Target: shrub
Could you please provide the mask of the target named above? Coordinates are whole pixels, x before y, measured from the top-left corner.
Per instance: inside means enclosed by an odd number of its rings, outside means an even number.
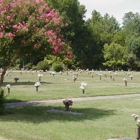
[[[45,70],[43,71],[48,70],[49,70],[49,66],[48,63],[45,62],[45,61],[42,61],[38,62],[38,63],[36,67],[38,70]]]
[[[31,69],[32,67],[32,63],[29,63],[25,65],[24,68],[27,69],[25,68]]]
[[[1,87],[0,90],[0,115],[3,115],[5,112],[5,102],[4,91]]]
[[[58,63],[53,63],[52,67],[54,71],[59,72],[63,70],[62,63],[61,65],[58,61]]]

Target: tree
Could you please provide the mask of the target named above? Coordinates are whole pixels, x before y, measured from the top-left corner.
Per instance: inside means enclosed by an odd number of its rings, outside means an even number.
[[[130,37],[128,41],[127,39],[127,45],[129,54],[128,57],[128,65],[131,69],[135,69],[136,70],[138,68],[140,68],[140,36],[136,37],[138,36],[131,36],[131,39]]]
[[[48,54],[56,54],[54,55],[62,54],[67,56],[65,57],[71,58],[71,56],[70,52],[65,49],[67,49],[67,45],[64,41],[63,36],[61,32],[61,28],[66,25],[66,24],[61,21],[64,20],[60,17],[59,13],[55,11],[55,9],[50,8],[44,0],[32,0],[28,1],[20,0],[1,0],[0,3],[0,18],[1,16],[0,25],[0,62],[2,65],[3,70],[1,76],[0,83],[0,87],[4,76],[7,69],[12,66],[17,59],[17,58],[22,57],[29,57],[33,55],[35,56],[33,57],[39,56],[37,55],[42,56]]]
[[[140,59],[140,17],[139,13],[135,13],[129,12],[125,14],[123,18],[123,29],[126,33],[126,40],[125,40],[129,55],[128,56],[128,66],[131,68],[137,70],[135,69],[140,68],[140,61],[139,63]]]
[[[104,47],[103,52],[104,56],[104,60],[105,58],[106,62],[102,64],[109,67],[113,67],[113,71],[114,69],[115,71],[118,66],[122,66],[126,64],[127,62],[127,51],[126,47],[122,47],[121,45],[114,43],[109,44],[111,45],[105,44]]]
[[[56,8],[63,17],[65,22],[67,22],[69,26],[63,28],[62,30],[64,34],[64,38],[69,42],[70,42],[73,54],[75,57],[75,61],[72,63],[75,63],[75,66],[78,66],[82,68],[86,66],[83,65],[86,65],[85,61],[85,57],[87,49],[86,47],[87,45],[87,38],[89,38],[89,31],[87,31],[87,27],[85,24],[84,15],[86,11],[84,5],[79,5],[81,4],[77,1],[79,0],[46,0],[49,4]]]
[[[90,36],[88,36],[88,39],[86,38],[88,41],[90,37],[90,42],[87,44],[86,49],[88,50],[85,50],[87,55],[83,59],[88,58],[87,62],[88,61],[92,67],[97,68],[102,67],[103,60],[103,54],[102,52],[104,44],[110,44],[112,41],[115,34],[120,30],[119,25],[115,18],[113,17],[111,17],[107,14],[103,16],[101,16],[101,14],[95,10],[93,10],[91,19],[87,20],[86,25],[87,23],[88,29],[91,31]]]

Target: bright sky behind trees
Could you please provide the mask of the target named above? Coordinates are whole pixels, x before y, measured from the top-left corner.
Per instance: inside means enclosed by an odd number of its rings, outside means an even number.
[[[97,10],[96,11],[101,13],[102,16],[106,14],[107,13],[111,16],[115,17],[117,21],[121,24],[122,23],[122,19],[125,14],[126,13],[130,12],[130,11],[134,13],[138,12],[139,14],[140,12],[140,0],[79,0],[80,4],[81,5],[85,5],[87,11],[86,15],[86,19],[89,18],[91,18],[91,14],[93,10]]]

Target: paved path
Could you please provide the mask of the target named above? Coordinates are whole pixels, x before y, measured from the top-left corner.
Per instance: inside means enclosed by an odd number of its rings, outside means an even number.
[[[36,101],[22,102],[7,103],[6,104],[6,108],[20,107],[25,106],[31,106],[43,104],[47,104],[58,103],[63,102],[64,99],[59,99],[57,100],[50,100]],[[73,101],[80,101],[95,100],[99,100],[110,99],[119,98],[117,99],[121,98],[125,98],[136,97],[140,97],[140,94],[129,94],[125,95],[119,95],[107,96],[103,96],[89,97],[75,98],[68,98],[71,99]]]

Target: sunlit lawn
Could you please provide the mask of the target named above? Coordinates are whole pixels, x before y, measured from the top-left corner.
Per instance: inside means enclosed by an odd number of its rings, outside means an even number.
[[[102,77],[100,81],[100,76],[97,75],[97,71],[96,70],[93,74],[93,78],[92,79],[92,74],[88,74],[87,72],[82,73],[78,72],[77,71],[78,77],[76,82],[74,82],[72,77],[74,72],[69,72],[68,76],[65,71],[61,76],[58,72],[55,76],[50,75],[50,73],[48,72],[44,74],[41,80],[41,85],[39,88],[38,92],[36,92],[36,89],[34,85],[38,80],[38,76],[37,78],[38,73],[34,72],[33,73],[27,72],[22,72],[22,74],[19,73],[21,72],[13,72],[6,76],[4,82],[3,87],[7,93],[7,89],[5,88],[6,84],[11,84],[11,92],[9,96],[7,97],[8,101],[17,100],[27,101],[28,100],[42,100],[63,98],[78,97],[96,96],[101,95],[107,95],[124,94],[139,93],[140,91],[140,73],[138,72],[133,72],[133,80],[124,72],[119,71],[117,76],[115,76],[113,72],[113,74],[114,82],[109,76],[109,72],[107,71],[102,72]],[[86,88],[85,89],[85,94],[82,94],[82,90],[79,88],[81,83],[82,82],[87,82],[88,84]],[[127,78],[128,82],[126,87],[123,80],[123,78]],[[14,81],[14,77],[18,77],[19,80],[16,84]],[[104,76],[106,73],[107,77]]]
[[[69,139],[78,140],[106,140],[110,138],[120,138],[124,137],[135,138],[135,131],[136,125],[130,116],[134,113],[140,115],[140,97],[134,97],[132,98],[112,99],[74,102],[70,108],[71,112],[83,113],[83,115],[76,115],[56,113],[51,113],[47,111],[51,109],[64,110],[64,106],[63,103],[56,103],[44,105],[37,106],[33,106],[18,108],[12,108],[6,109],[6,114],[0,117],[0,136],[8,139],[17,140],[71,140]],[[119,72],[117,76],[112,76],[116,79],[113,81],[109,76],[109,72],[103,72],[102,78],[96,75],[96,72],[92,75],[86,72],[82,73],[82,74],[78,72],[78,77],[75,83],[72,78],[73,72],[68,75],[64,72],[61,76],[58,72],[54,77],[47,72],[42,78],[41,87],[40,85],[39,90],[37,93],[34,85],[36,81],[38,81],[37,73],[32,74],[28,72],[23,72],[22,75],[18,72],[14,72],[5,77],[5,80],[3,86],[5,89],[7,97],[7,101],[16,101],[39,100],[58,99],[62,98],[79,97],[83,97],[103,95],[127,94],[134,93],[139,93],[140,88],[139,77],[140,79],[139,72],[133,72],[133,80],[129,79],[131,78],[123,72]],[[80,88],[80,83],[83,81],[88,83],[88,84],[85,90],[85,94],[83,94]],[[11,84],[11,92],[8,96],[7,90],[5,87],[6,84]],[[126,87],[122,78],[128,78],[128,84]],[[15,76],[19,77],[19,80],[16,84],[13,80]],[[107,74],[107,78],[103,75],[106,73]]]
[[[71,139],[78,140],[106,140],[109,138],[120,138],[124,137],[135,138],[135,131],[136,125],[134,121],[132,120],[131,116],[133,113],[140,114],[140,98],[133,98],[113,99],[89,101],[76,102],[69,108],[73,112],[83,113],[83,115],[72,115],[57,113],[52,113],[46,112],[51,109],[64,110],[64,105],[61,103],[57,103],[48,105],[18,108],[13,109],[6,109],[7,113],[6,115],[0,117],[0,126],[1,136],[11,139],[16,140],[67,140]]]

